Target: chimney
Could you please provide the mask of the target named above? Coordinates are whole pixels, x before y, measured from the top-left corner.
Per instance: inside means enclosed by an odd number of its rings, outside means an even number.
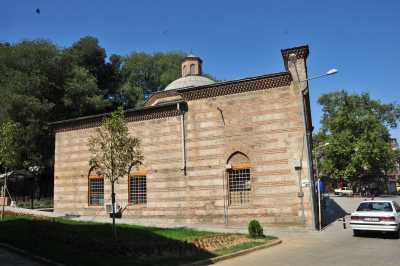
[[[188,76],[191,75],[202,75],[202,60],[198,57],[194,55],[191,54],[184,58],[184,59],[181,66],[182,72],[182,77]]]
[[[307,80],[307,58],[309,54],[309,48],[307,45],[303,45],[305,46],[302,46],[291,48],[281,50],[281,53],[283,58],[286,71],[290,72],[294,81]]]

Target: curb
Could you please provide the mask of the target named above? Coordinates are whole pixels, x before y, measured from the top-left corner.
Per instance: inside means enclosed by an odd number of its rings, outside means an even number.
[[[5,243],[1,243],[0,241],[0,247],[8,250],[9,251],[13,252],[28,258],[42,264],[52,266],[63,266],[65,265],[51,260],[50,259],[35,255],[27,251],[13,246]]]
[[[233,258],[240,256],[245,255],[254,251],[255,251],[271,247],[278,245],[282,243],[282,240],[276,239],[278,240],[272,240],[265,244],[254,247],[247,249],[235,252],[230,254],[219,256],[213,258],[202,260],[188,264],[185,264],[185,266],[199,266],[212,264],[225,260]]]

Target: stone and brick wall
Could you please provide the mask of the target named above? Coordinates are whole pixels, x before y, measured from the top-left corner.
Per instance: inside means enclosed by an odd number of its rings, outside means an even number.
[[[262,224],[312,225],[312,213],[311,186],[299,184],[310,184],[305,126],[304,124],[302,88],[287,78],[288,73],[278,77],[281,81],[274,83],[270,86],[251,88],[263,80],[268,84],[269,77],[261,77],[261,81],[247,80],[228,88],[228,93],[213,92],[213,85],[207,85],[207,94],[196,94],[180,93],[188,108],[184,114],[185,157],[186,171],[183,170],[181,119],[182,113],[172,112],[166,116],[161,115],[150,119],[131,119],[128,123],[129,132],[140,139],[145,160],[141,171],[145,170],[147,177],[147,204],[127,206],[122,216],[142,222],[165,224],[212,224],[245,225],[252,219],[258,219]],[[107,216],[103,206],[88,206],[88,161],[90,155],[88,149],[88,138],[94,133],[95,127],[71,127],[59,128],[56,133],[54,189],[54,207],[56,211],[68,212],[92,216]],[[251,179],[250,202],[244,206],[227,206],[227,179],[226,175],[228,160],[232,154],[238,151],[246,155],[250,163]],[[123,207],[128,205],[128,181],[126,177],[116,184],[117,202]],[[105,203],[110,203],[110,183],[105,179]],[[294,169],[300,160],[302,167],[300,171]],[[303,198],[299,197],[300,190],[305,194]]]
[[[147,205],[128,206],[123,217],[158,220],[163,223],[194,223],[223,224],[227,213],[229,224],[244,224],[255,217],[264,223],[301,223],[302,214],[300,200],[297,196],[299,189],[298,173],[294,169],[294,164],[303,157],[303,165],[307,166],[304,143],[304,126],[302,118],[300,96],[294,87],[288,86],[188,101],[188,110],[185,114],[186,158],[186,176],[182,169],[181,115],[164,118],[132,122],[128,124],[130,134],[141,138],[147,174]],[[89,136],[94,133],[94,127],[57,132],[56,136],[55,179],[54,203],[56,211],[73,212],[83,215],[106,215],[103,207],[88,206],[88,166],[89,154],[87,145]],[[225,174],[228,157],[236,151],[240,151],[248,156],[251,164],[251,199],[249,205],[242,207],[234,207],[223,210],[226,203],[226,187]],[[117,185],[117,200],[123,207],[128,203],[128,181],[125,177]],[[311,218],[309,197],[305,196],[305,214],[309,224]],[[105,203],[110,202],[110,184],[105,180]],[[308,178],[304,166],[301,174],[302,178]]]

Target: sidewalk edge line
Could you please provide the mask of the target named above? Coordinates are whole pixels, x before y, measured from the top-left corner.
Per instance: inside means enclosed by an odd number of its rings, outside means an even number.
[[[212,264],[225,260],[240,256],[245,255],[254,251],[264,249],[278,245],[282,243],[282,240],[278,239],[276,240],[272,240],[265,244],[260,245],[258,246],[243,250],[235,252],[230,254],[218,256],[213,258],[201,260],[187,264],[183,264],[186,266],[199,266]]]

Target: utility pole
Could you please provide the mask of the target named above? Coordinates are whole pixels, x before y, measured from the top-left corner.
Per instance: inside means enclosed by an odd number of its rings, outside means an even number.
[[[5,168],[5,172],[4,183],[2,191],[3,200],[2,205],[2,207],[1,220],[5,219],[4,218],[5,207],[6,201],[5,203],[6,199],[7,182],[7,168]]]
[[[328,142],[314,148],[315,152],[315,171],[317,180],[318,206],[318,215],[319,231],[323,230],[322,229],[322,216],[321,197],[321,179],[319,175],[318,166],[318,153],[320,149],[324,147],[329,145],[329,142]]]

